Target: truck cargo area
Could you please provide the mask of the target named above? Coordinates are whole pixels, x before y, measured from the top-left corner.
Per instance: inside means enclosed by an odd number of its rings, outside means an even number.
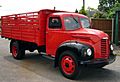
[[[60,12],[62,11],[51,10],[45,9],[43,10],[42,10],[35,12],[24,13],[20,14],[16,14],[4,16],[2,16],[2,32],[1,36],[9,39],[13,39],[25,41],[30,42],[36,43],[39,46],[45,45],[45,32],[47,20],[47,16],[52,13],[56,12]]]

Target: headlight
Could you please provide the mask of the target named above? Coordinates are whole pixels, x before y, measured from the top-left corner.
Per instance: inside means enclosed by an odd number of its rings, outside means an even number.
[[[89,49],[87,49],[87,55],[90,56],[92,55],[92,51],[89,47]]]
[[[110,48],[113,52],[114,47],[113,49],[113,45],[110,45]]]

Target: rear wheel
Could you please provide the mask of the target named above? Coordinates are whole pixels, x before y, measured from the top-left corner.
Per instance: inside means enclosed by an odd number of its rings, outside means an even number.
[[[61,72],[63,75],[64,76],[69,79],[75,79],[79,76],[80,72],[79,66],[78,63],[77,58],[75,53],[71,51],[67,51],[63,52],[60,56],[59,61],[59,68]]]
[[[25,55],[25,50],[21,48],[18,42],[16,41],[14,42],[13,42],[11,46],[11,50],[13,58],[17,59],[20,60],[18,59],[23,59]]]

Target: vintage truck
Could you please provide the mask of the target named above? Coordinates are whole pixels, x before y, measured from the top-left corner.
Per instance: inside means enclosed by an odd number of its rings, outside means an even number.
[[[4,16],[0,17],[2,18],[2,28],[1,37],[4,38],[11,40],[10,45],[10,52],[15,59],[21,59],[25,57],[25,50],[30,50],[28,51],[32,52],[37,49],[39,53],[44,53],[43,55],[48,58],[54,60],[54,66],[59,68],[61,72],[65,77],[70,79],[74,79],[80,75],[81,68],[85,67],[86,66],[92,66],[97,68],[101,68],[115,61],[116,56],[113,53],[113,47],[110,42],[109,36],[105,33],[101,31],[89,28],[91,27],[91,22],[88,17],[85,16],[81,14],[71,12],[55,10],[45,9],[35,12],[24,13],[20,14],[16,14]]]

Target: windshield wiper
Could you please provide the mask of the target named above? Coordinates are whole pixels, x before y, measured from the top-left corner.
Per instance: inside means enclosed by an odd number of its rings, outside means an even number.
[[[75,17],[71,14],[71,15],[76,22],[77,24],[78,22]]]

